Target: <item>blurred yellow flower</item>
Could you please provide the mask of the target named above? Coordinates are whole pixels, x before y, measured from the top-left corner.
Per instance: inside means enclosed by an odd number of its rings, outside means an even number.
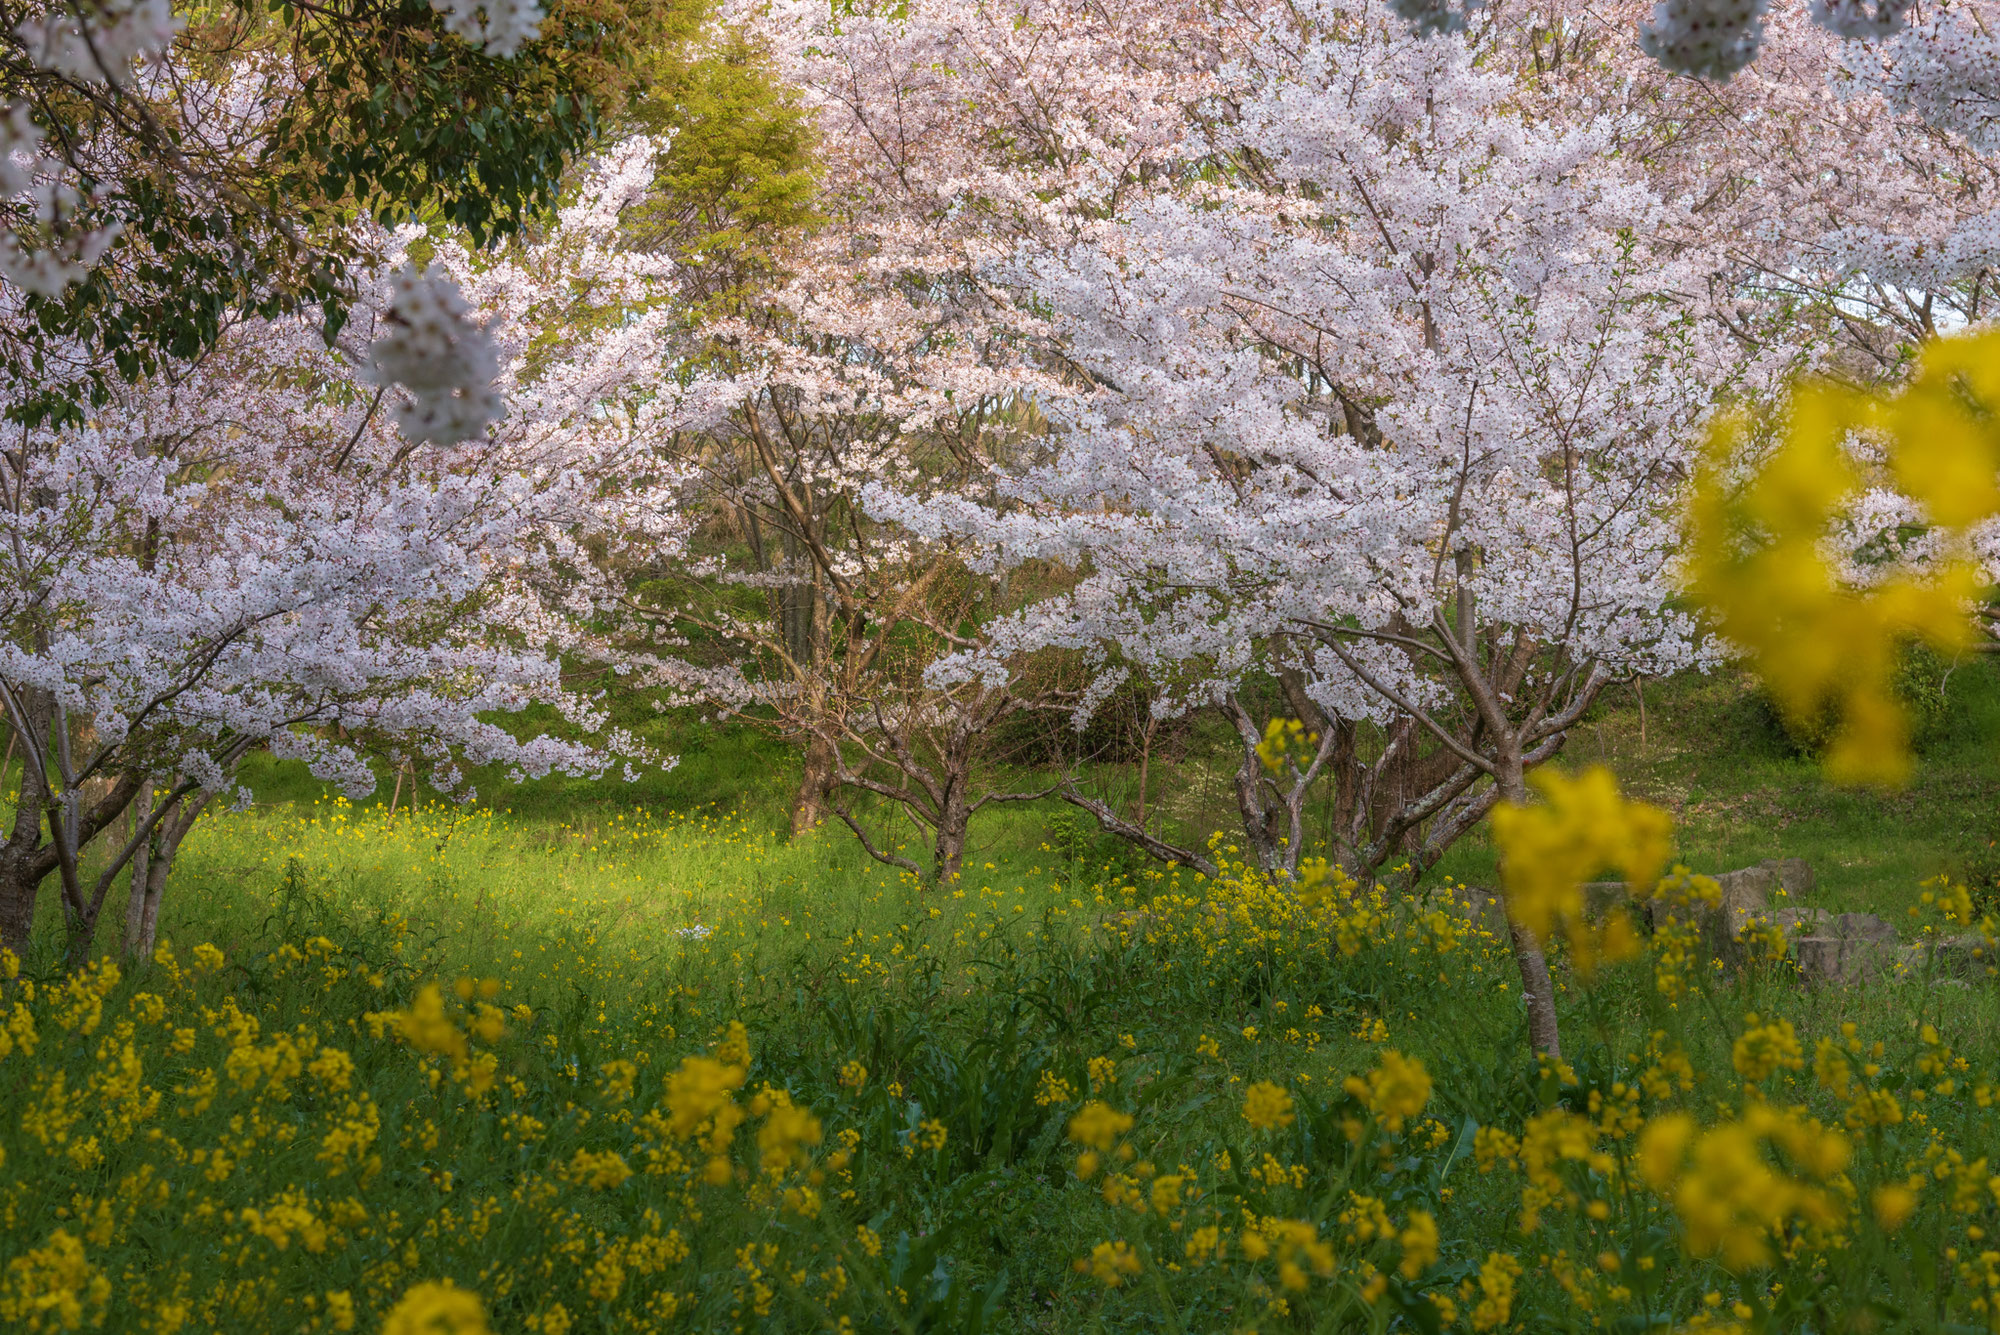
[[[476,1294],[458,1287],[450,1280],[418,1283],[408,1289],[401,1300],[386,1315],[380,1335],[489,1335],[490,1330],[483,1305]]]
[[[1490,817],[1494,841],[1499,851],[1507,914],[1541,942],[1548,942],[1559,925],[1567,931],[1576,968],[1587,975],[1598,964],[1635,956],[1639,941],[1623,906],[1605,909],[1600,926],[1586,921],[1582,885],[1606,869],[1617,872],[1636,892],[1649,893],[1669,855],[1672,821],[1666,812],[1649,804],[1624,800],[1610,771],[1594,766],[1573,779],[1549,767],[1536,770],[1528,779],[1544,800],[1537,805],[1498,804]]]
[[[1289,1126],[1295,1119],[1293,1100],[1286,1090],[1273,1082],[1261,1081],[1253,1084],[1246,1090],[1242,1111],[1244,1118],[1256,1130],[1267,1130]]]

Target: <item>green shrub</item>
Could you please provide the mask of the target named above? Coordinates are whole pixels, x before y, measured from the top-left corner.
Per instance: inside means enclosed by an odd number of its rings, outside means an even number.
[[[1892,684],[1894,696],[1907,713],[1913,746],[1921,753],[1948,736],[1951,712],[1948,688],[1951,675],[1959,665],[1920,643],[1911,643],[1901,651]],[[1837,712],[1829,708],[1807,721],[1789,717],[1760,685],[1752,694],[1753,706],[1771,734],[1805,758],[1819,758],[1831,742],[1839,722]]]

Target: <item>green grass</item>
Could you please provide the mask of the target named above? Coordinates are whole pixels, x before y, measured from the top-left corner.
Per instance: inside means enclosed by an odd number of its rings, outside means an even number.
[[[1777,857],[1804,857],[1816,871],[1815,903],[1840,911],[1903,912],[1916,900],[1922,882],[1981,854],[2000,826],[2000,672],[1990,660],[1980,657],[1954,671],[1948,684],[1948,710],[1939,735],[1925,744],[1909,787],[1891,792],[1836,787],[1824,778],[1815,759],[1797,753],[1759,704],[1747,677],[1731,670],[1646,683],[1643,725],[1636,687],[1611,690],[1573,735],[1560,763],[1572,768],[1601,763],[1613,770],[1627,794],[1663,806],[1675,816],[1679,858],[1696,871],[1718,873]],[[1448,855],[1438,871],[1471,883],[1493,883],[1495,860],[1482,830]]]
[[[39,1048],[1,1052],[0,1323],[61,1308],[60,1285],[106,1330],[235,1329],[334,1330],[337,1292],[371,1333],[412,1285],[444,1277],[479,1293],[496,1332],[821,1329],[931,1331],[1418,1330],[1453,1302],[1463,1331],[1495,1251],[1526,1262],[1504,1329],[1542,1332],[1679,1326],[1715,1295],[1755,1309],[1767,1330],[1830,1329],[1831,1316],[1866,1310],[1879,1330],[1931,1330],[1967,1316],[1981,1280],[1925,1260],[2000,1224],[2000,1194],[1959,1215],[1928,1187],[1910,1231],[1892,1238],[1859,1216],[1836,1247],[1802,1252],[1788,1270],[1738,1273],[1680,1250],[1662,1201],[1570,1159],[1555,1174],[1577,1200],[1525,1232],[1522,1171],[1471,1162],[1478,1127],[1523,1133],[1536,1115],[1588,1115],[1644,1086],[1635,1114],[1728,1121],[1749,1099],[1732,1048],[1752,1013],[1794,1024],[1803,1050],[1760,1088],[1837,1126],[1846,1105],[1814,1080],[1813,1045],[1853,1024],[1906,1119],[1852,1138],[1858,1199],[1953,1150],[1974,1161],[2000,1137],[1990,1088],[2000,1076],[2000,985],[1942,987],[1920,977],[1852,991],[1800,989],[1777,969],[1699,970],[1678,1002],[1657,991],[1652,958],[1616,967],[1589,989],[1559,968],[1572,1085],[1529,1062],[1513,963],[1493,939],[1451,940],[1401,905],[1327,921],[1251,884],[1211,891],[1129,866],[1050,805],[983,820],[961,885],[931,889],[868,860],[840,826],[786,836],[787,753],[747,728],[689,734],[680,768],[630,784],[531,783],[469,806],[346,804],[285,765],[253,768],[256,806],[206,821],[184,848],[162,921],[179,963],[139,966],[95,1003],[31,959],[48,983],[24,998]],[[1955,688],[1951,732],[1901,796],[1840,794],[1774,737],[1729,677],[1652,684],[1642,746],[1635,700],[1611,699],[1579,734],[1568,761],[1610,763],[1633,790],[1676,809],[1684,855],[1704,871],[1795,853],[1820,867],[1825,902],[1888,909],[1912,902],[1918,879],[1973,847],[1984,827],[1983,742],[2000,694],[1982,664]],[[665,1075],[742,1020],[752,1046],[732,1185],[712,1185],[644,1120],[670,1106]],[[511,1033],[472,1045],[494,1057],[492,1090],[464,1093],[469,1066],[366,1018],[414,1006],[429,979],[490,978]],[[823,1210],[805,1215],[756,1185],[770,1113],[746,1106],[766,1081],[820,1117]],[[1335,1244],[1335,1270],[1294,1293],[1242,1238],[1245,1213],[1303,1221]],[[1434,1081],[1421,1121],[1392,1133],[1342,1083],[1382,1064],[1385,1045],[1419,1059]],[[1093,1094],[1136,1119],[1088,1182],[1079,1180],[1070,1120]],[[381,1124],[366,1182],[328,1168],[318,1138],[354,1121],[363,1094]],[[1140,1165],[1187,1178],[1185,1203],[1165,1212],[1111,1202],[1101,1184]],[[1437,1217],[1440,1258],[1367,1303],[1368,1266],[1394,1273],[1412,1211]],[[352,1055],[351,1090],[275,1076],[304,1038]],[[1139,1248],[1140,1272],[1113,1290],[1073,1266],[1116,1240]],[[271,1240],[284,1203],[339,1226],[322,1252]],[[1297,1117],[1271,1130],[1246,1125],[1243,1094],[1257,1080],[1282,1085]],[[683,1258],[643,1271],[630,1250],[671,1224],[690,1248]],[[805,1275],[774,1286],[763,1314],[743,1247]],[[1233,1238],[1222,1261],[1194,1266],[1183,1247],[1202,1225]],[[634,1178],[592,1187],[578,1155],[618,1154]],[[1589,1310],[1538,1256],[1581,1259]],[[1379,1203],[1393,1234],[1363,1237],[1351,1219],[1361,1197]],[[1478,879],[1492,856],[1474,839],[1445,868]],[[1157,791],[1196,793],[1200,748]],[[56,1231],[82,1238],[87,1267],[55,1263]],[[1693,1087],[1674,1086],[1660,1053],[1684,1051]],[[197,942],[215,942],[228,963],[188,969]],[[590,1278],[609,1257],[625,1270],[617,1292]],[[607,1093],[627,1061],[635,1093]],[[1614,1296],[1605,1254],[1631,1282]],[[1938,1058],[1925,1023],[1956,1050]]]
[[[811,903],[815,912],[872,900],[900,884],[836,823],[800,841],[788,837],[788,807],[797,778],[796,753],[756,727],[684,725],[665,740],[678,763],[630,782],[552,778],[508,786],[497,773],[475,775],[482,800],[450,809],[428,794],[422,824],[364,851],[323,839],[301,854],[316,876],[338,881],[345,896],[411,913],[455,913],[460,903],[509,901],[530,918],[583,914],[643,931],[699,913],[707,898],[747,886],[774,904]],[[1817,874],[1813,903],[1840,911],[1905,912],[1926,880],[1981,856],[1999,828],[2000,669],[1979,658],[1951,674],[1944,727],[1925,746],[1910,786],[1896,793],[1837,788],[1785,740],[1740,673],[1690,674],[1645,684],[1643,720],[1635,687],[1615,687],[1574,733],[1561,765],[1608,764],[1629,794],[1665,806],[1676,818],[1678,857],[1699,872],[1720,872],[1782,855],[1806,858]],[[287,840],[337,809],[352,823],[387,809],[393,784],[352,807],[294,763],[251,757],[242,777],[257,799],[249,813],[211,816],[189,840],[169,893],[164,922],[170,932],[255,930],[256,914],[243,908],[281,875]],[[1050,801],[983,812],[974,827],[968,866],[980,881],[1012,883],[1038,905],[1051,884],[1081,883],[1150,865],[1059,802]],[[1225,782],[1234,739],[1202,733],[1180,761],[1155,765],[1154,802],[1176,836],[1196,842],[1234,817]],[[1482,826],[1452,850],[1429,879],[1492,884],[1495,857]],[[728,822],[730,842],[651,847],[628,831],[692,819]],[[922,861],[922,835],[906,820],[878,810],[871,816]],[[101,944],[114,943],[121,905],[115,900],[105,911]],[[44,939],[57,930],[55,895],[43,901]]]
[[[812,903],[815,912],[876,899],[901,879],[866,856],[838,823],[797,841],[786,834],[797,753],[759,729],[741,724],[683,724],[660,739],[678,763],[628,782],[558,777],[509,786],[497,772],[474,775],[481,800],[453,809],[426,792],[421,836],[412,827],[364,851],[323,839],[301,854],[318,878],[339,881],[344,896],[414,914],[455,913],[460,903],[512,902],[528,918],[581,914],[644,931],[699,913],[706,898],[746,886],[775,904]],[[1839,911],[1906,912],[1926,880],[1982,857],[1999,828],[2000,668],[1978,658],[1951,674],[1945,723],[1924,748],[1910,786],[1896,793],[1837,788],[1785,740],[1740,673],[1690,674],[1645,684],[1643,717],[1635,687],[1615,687],[1575,732],[1560,764],[1608,764],[1628,794],[1665,806],[1676,818],[1677,856],[1698,872],[1720,872],[1782,855],[1806,858],[1818,877],[1813,903]],[[188,841],[168,895],[164,926],[175,933],[255,930],[262,893],[283,871],[286,842],[338,809],[351,824],[386,810],[393,788],[388,774],[375,796],[351,807],[297,764],[252,756],[241,777],[257,798],[250,812],[210,816]],[[976,880],[1011,884],[1038,905],[1051,884],[1071,885],[1151,865],[1062,803],[1049,801],[982,812],[967,857]],[[1226,781],[1234,738],[1201,731],[1181,759],[1155,764],[1152,802],[1174,836],[1196,843],[1234,818]],[[1483,827],[1460,842],[1427,880],[1492,884],[1495,858]],[[628,832],[696,818],[729,823],[729,842],[651,847]],[[903,817],[878,809],[869,818],[923,861],[923,835]],[[99,946],[114,944],[122,907],[116,891],[104,914]],[[42,902],[43,939],[59,931],[53,891]],[[1047,781],[1033,774],[999,777],[1027,786]]]

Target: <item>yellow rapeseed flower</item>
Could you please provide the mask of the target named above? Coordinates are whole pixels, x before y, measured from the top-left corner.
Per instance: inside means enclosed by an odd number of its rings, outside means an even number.
[[[1398,1268],[1404,1279],[1415,1282],[1429,1266],[1435,1263],[1439,1256],[1439,1233],[1434,1217],[1426,1211],[1414,1211],[1398,1239],[1403,1254]]]
[[[1417,1116],[1428,1102],[1432,1088],[1431,1078],[1421,1063],[1392,1049],[1384,1049],[1380,1055],[1377,1066],[1364,1077],[1349,1077],[1344,1083],[1345,1090],[1368,1106],[1391,1132],[1400,1134],[1406,1120]]]
[[[1096,1244],[1089,1257],[1078,1261],[1075,1268],[1080,1272],[1088,1273],[1108,1288],[1118,1288],[1127,1279],[1140,1273],[1142,1265],[1139,1257],[1126,1241],[1118,1240]]]
[[[476,1294],[458,1287],[450,1280],[420,1283],[411,1287],[385,1317],[380,1335],[491,1335],[484,1307]]]
[[[1628,958],[1637,953],[1637,937],[1623,908],[1607,910],[1599,927],[1585,921],[1582,883],[1605,870],[1615,871],[1636,890],[1649,891],[1667,860],[1672,828],[1671,816],[1656,806],[1624,800],[1610,771],[1595,766],[1573,779],[1551,768],[1538,769],[1529,778],[1544,802],[1527,807],[1503,802],[1491,814],[1492,833],[1500,855],[1506,910],[1513,920],[1545,943],[1559,925],[1566,928],[1577,968],[1587,974],[1599,962]]]
[[[1134,1119],[1129,1115],[1118,1111],[1101,1101],[1093,1100],[1088,1102],[1070,1119],[1067,1135],[1071,1141],[1101,1152],[1111,1150],[1119,1139],[1134,1126]]]
[[[1293,1100],[1287,1091],[1273,1082],[1261,1081],[1251,1085],[1246,1091],[1242,1110],[1244,1118],[1256,1130],[1267,1130],[1289,1126],[1295,1119]]]
[[[1871,1198],[1872,1211],[1877,1224],[1886,1232],[1895,1232],[1904,1225],[1916,1209],[1919,1199],[1916,1193],[1903,1184],[1889,1184],[1876,1189]]]
[[[1808,722],[1831,710],[1840,721],[1824,762],[1829,775],[1841,781],[1899,785],[1909,774],[1908,726],[1892,687],[1899,646],[1919,638],[1948,653],[1964,649],[1975,639],[1968,611],[1987,584],[1971,536],[1981,523],[2000,511],[2000,433],[1993,410],[2000,405],[2000,334],[1989,331],[1932,341],[1918,358],[1916,374],[1897,389],[1872,396],[1825,383],[1796,391],[1777,440],[1745,478],[1740,461],[1761,443],[1746,420],[1719,418],[1691,490],[1685,547],[1687,588],[1725,638],[1745,649],[1787,715]],[[1893,487],[1923,506],[1936,554],[1922,567],[1886,570],[1857,588],[1832,569],[1826,554],[1854,496],[1866,485]],[[1857,433],[1880,443],[1887,469],[1868,473],[1847,445]]]
[[[1804,1064],[1803,1050],[1789,1021],[1779,1020],[1760,1024],[1756,1015],[1752,1014],[1746,1017],[1747,1029],[1735,1042],[1732,1049],[1732,1065],[1747,1083],[1761,1082],[1778,1069],[1801,1070]]]

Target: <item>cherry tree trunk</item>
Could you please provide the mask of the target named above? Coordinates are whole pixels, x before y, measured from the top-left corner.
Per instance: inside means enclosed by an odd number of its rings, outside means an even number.
[[[933,852],[933,866],[937,882],[942,886],[956,881],[960,874],[969,833],[970,809],[966,797],[968,775],[954,773],[946,776],[944,799],[939,805]]]
[[[1248,711],[1232,695],[1222,709],[1238,731],[1240,747],[1233,787],[1247,850],[1260,870],[1266,873],[1292,870],[1296,863],[1299,849],[1286,843],[1282,826],[1283,812],[1266,799],[1263,766],[1256,750],[1260,732]]]
[[[47,873],[45,868],[39,867],[31,849],[0,848],[0,947],[12,952],[18,957],[26,957],[34,920],[39,888]]]
[[[125,948],[127,955],[142,960],[151,957],[156,945],[159,912],[178,850],[215,794],[197,791],[177,800],[155,831],[150,847],[142,850],[134,863],[132,894],[137,907],[128,903]],[[143,880],[140,874],[143,859]]]
[[[66,916],[65,969],[72,971],[82,968],[89,962],[103,902],[103,899],[92,899],[73,909]]]
[[[815,738],[808,743],[804,754],[803,771],[794,799],[790,826],[793,837],[803,834],[820,824],[828,815],[830,794],[834,786],[837,761],[832,746],[823,739]]]
[[[1521,976],[1531,1047],[1538,1054],[1560,1058],[1560,1038],[1551,977],[1543,947],[1532,932],[1514,921],[1509,913],[1512,950]],[[1524,762],[1517,750],[1501,756],[1496,782],[1502,800],[1523,805],[1527,800]]]
[[[135,850],[131,864],[123,943],[124,952],[128,958],[139,959],[145,957],[139,945],[143,937],[148,897],[152,839],[148,839]],[[129,813],[135,829],[151,818],[155,797],[153,782],[149,779],[143,785]]]
[[[27,956],[40,888],[54,865],[42,840],[42,823],[48,804],[48,790],[34,756],[23,754],[23,768],[13,820],[4,843],[0,843],[0,946],[23,958]],[[31,688],[22,692],[32,727],[45,735],[53,710],[45,693]]]

